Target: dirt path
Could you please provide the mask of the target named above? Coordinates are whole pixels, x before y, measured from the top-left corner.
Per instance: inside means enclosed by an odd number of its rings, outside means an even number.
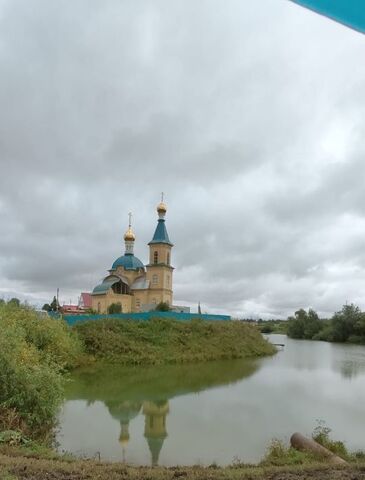
[[[365,480],[365,464],[341,469],[317,465],[308,467],[295,466],[291,467],[229,467],[225,468],[203,467],[150,468],[146,467],[133,467],[118,463],[99,463],[92,461],[75,461],[69,462],[65,461],[30,458],[19,456],[8,456],[0,454],[0,480],[16,480],[138,480],[174,480],[178,479],[209,480],[226,480],[230,479],[257,480]]]

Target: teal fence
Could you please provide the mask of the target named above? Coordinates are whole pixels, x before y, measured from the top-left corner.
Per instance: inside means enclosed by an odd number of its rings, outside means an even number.
[[[167,318],[179,321],[190,321],[194,319],[201,319],[207,321],[226,321],[231,320],[231,317],[227,315],[194,314],[189,313],[167,312],[162,312],[150,311],[152,312],[132,313],[108,314],[102,315],[98,314],[82,315],[64,315],[63,317],[69,325],[73,325],[76,323],[94,320],[99,320],[109,318],[125,320],[147,321],[157,317]]]

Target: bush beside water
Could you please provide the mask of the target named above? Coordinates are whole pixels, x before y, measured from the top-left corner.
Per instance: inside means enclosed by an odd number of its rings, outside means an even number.
[[[3,302],[0,307],[0,430],[18,429],[31,437],[38,438],[47,436],[54,423],[55,416],[63,395],[63,375],[66,370],[75,364],[82,350],[80,342],[67,325],[62,320],[53,320],[47,316],[41,317],[31,308]]]
[[[293,317],[289,317],[288,324],[287,335],[292,338],[297,339],[306,339],[319,340],[333,342],[345,342],[361,344],[365,344],[365,313],[358,307],[353,304],[349,305],[344,305],[341,311],[337,312],[328,320],[322,320],[314,310],[310,309],[308,312],[303,309],[298,310]]]
[[[278,466],[307,464],[321,462],[326,462],[328,459],[317,453],[309,452],[299,451],[290,446],[286,446],[281,440],[273,439],[269,446],[266,454],[261,463],[263,465]],[[349,462],[355,462],[359,460],[363,460],[364,456],[361,452],[350,453],[343,442],[334,440],[330,437],[331,429],[326,426],[323,421],[319,421],[317,426],[312,433],[312,438],[318,443],[336,455]]]

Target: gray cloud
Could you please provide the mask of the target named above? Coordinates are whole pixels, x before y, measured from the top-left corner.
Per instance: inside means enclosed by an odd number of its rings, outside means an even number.
[[[161,190],[167,192],[169,233],[175,245],[175,300],[196,305],[200,299],[205,310],[228,312],[234,315],[285,316],[298,307],[314,307],[325,314],[339,308],[346,300],[365,305],[362,295],[365,272],[363,241],[365,235],[363,137],[365,67],[362,61],[365,37],[289,2],[265,1],[265,6],[234,0],[224,3],[217,0],[136,2],[129,0],[88,1],[4,0],[0,1],[0,277],[0,296],[18,295],[37,303],[49,300],[59,286],[63,300],[75,299],[80,292],[91,289],[123,250],[122,237],[130,210],[134,211],[134,225],[137,235],[136,254],[145,262],[156,220],[155,207]]]

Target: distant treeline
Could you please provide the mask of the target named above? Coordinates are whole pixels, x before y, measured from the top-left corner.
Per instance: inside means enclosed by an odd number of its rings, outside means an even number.
[[[333,342],[345,342],[361,344],[365,344],[365,312],[362,312],[360,308],[353,304],[348,305],[344,305],[341,310],[337,312],[329,319],[320,319],[317,313],[311,309],[307,311],[301,309],[295,312],[294,316],[288,318],[287,327],[287,335],[292,338],[297,339],[304,339],[319,340]]]
[[[261,333],[268,334],[272,333],[281,334],[286,334],[287,332],[288,321],[286,320],[266,320],[258,319],[257,324],[261,332]]]

